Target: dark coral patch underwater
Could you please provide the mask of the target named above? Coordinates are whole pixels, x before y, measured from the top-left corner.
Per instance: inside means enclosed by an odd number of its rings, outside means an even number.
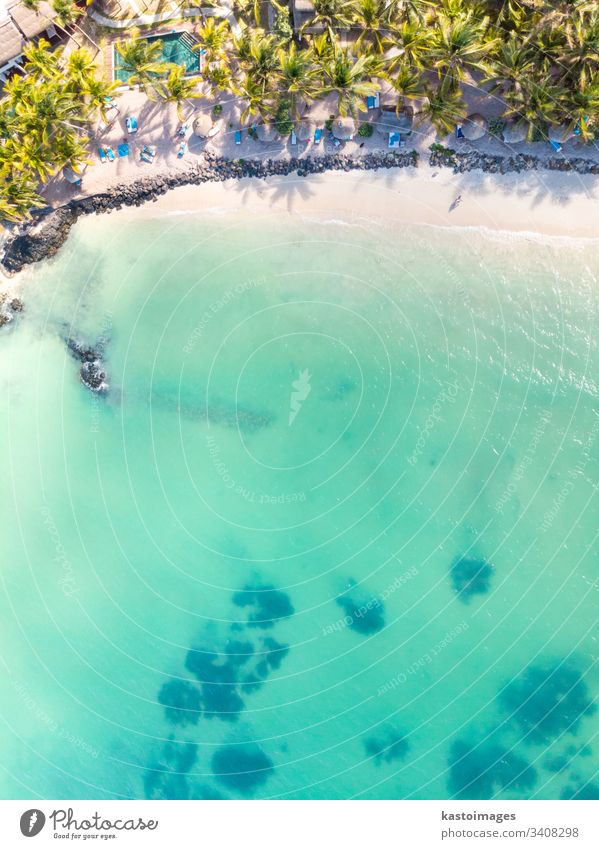
[[[524,734],[528,743],[546,743],[567,733],[576,734],[583,718],[596,713],[596,707],[581,673],[576,664],[570,661],[562,662],[556,661],[551,663],[534,665],[529,667],[500,693],[500,702]]]
[[[233,601],[236,606],[243,608],[247,607],[254,608],[249,614],[247,626],[254,628],[271,629],[278,621],[292,616],[295,612],[289,596],[285,593],[271,585],[248,585],[233,595]]]
[[[451,567],[451,581],[454,590],[462,602],[467,603],[476,595],[485,594],[489,591],[491,579],[494,571],[492,566],[486,560],[467,557],[457,557]]]
[[[459,740],[452,744],[448,761],[449,770],[448,789],[451,797],[467,799],[491,799],[498,791],[509,791],[520,794],[529,793],[534,787],[537,781],[537,771],[523,758],[502,746],[494,743],[480,744]]]
[[[243,796],[252,796],[258,788],[264,784],[274,770],[273,762],[257,744],[233,744],[219,747],[212,758],[212,769],[216,779],[230,789]]]
[[[405,735],[389,726],[388,728],[382,729],[380,733],[369,737],[364,740],[364,745],[367,755],[373,759],[375,764],[390,763],[396,761],[403,760],[406,756],[409,750],[409,744]]]
[[[347,627],[362,635],[371,635],[383,629],[385,625],[385,607],[383,601],[375,596],[367,596],[355,587],[355,581],[350,581],[351,589],[337,597],[337,603],[345,613],[344,623]]]

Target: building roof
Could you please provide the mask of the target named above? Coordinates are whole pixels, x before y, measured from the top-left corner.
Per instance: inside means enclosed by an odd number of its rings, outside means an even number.
[[[0,22],[0,66],[6,64],[21,54],[24,46],[24,40],[22,36],[10,19],[7,19]]]
[[[26,38],[31,39],[41,34],[52,25],[53,20],[56,16],[50,4],[44,0],[41,0],[37,10],[30,9],[18,2],[13,3],[7,7],[7,11],[13,22],[23,34]]]

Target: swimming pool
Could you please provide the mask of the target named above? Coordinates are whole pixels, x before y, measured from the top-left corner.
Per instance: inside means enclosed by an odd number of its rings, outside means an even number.
[[[193,50],[196,40],[191,34],[185,31],[180,31],[148,36],[145,40],[149,42],[158,41],[162,42],[162,51],[161,60],[185,66],[187,74],[199,73],[200,69],[200,53]],[[115,46],[114,51],[114,79],[127,84],[131,73],[123,68],[123,61]]]

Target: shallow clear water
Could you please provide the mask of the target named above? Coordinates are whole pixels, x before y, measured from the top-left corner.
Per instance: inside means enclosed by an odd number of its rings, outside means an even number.
[[[597,622],[599,433],[596,244],[428,228],[235,215],[158,215],[84,219],[58,258],[27,273],[26,311],[0,339],[4,461],[0,488],[2,579],[0,599],[2,798],[162,797],[411,798],[547,797],[597,794]],[[78,364],[64,346],[68,335],[103,348],[111,389],[96,397],[78,381]]]

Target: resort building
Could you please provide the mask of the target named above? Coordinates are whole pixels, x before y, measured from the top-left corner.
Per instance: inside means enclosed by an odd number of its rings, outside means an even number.
[[[0,81],[6,81],[10,72],[20,68],[23,50],[27,42],[43,36],[52,42],[58,35],[54,24],[55,14],[50,4],[42,0],[36,10],[28,8],[20,2],[10,2],[5,4],[0,0]]]

